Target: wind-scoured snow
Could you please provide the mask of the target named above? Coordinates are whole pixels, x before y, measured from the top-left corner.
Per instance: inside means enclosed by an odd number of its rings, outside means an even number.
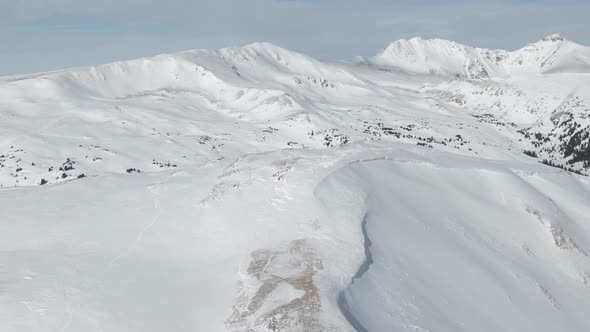
[[[326,62],[267,43],[215,50],[197,50],[90,67],[0,78],[0,331],[581,331],[590,330],[587,309],[590,305],[590,181],[590,103],[589,49],[554,34],[514,52],[478,49],[448,41],[416,39],[395,42],[373,58]]]

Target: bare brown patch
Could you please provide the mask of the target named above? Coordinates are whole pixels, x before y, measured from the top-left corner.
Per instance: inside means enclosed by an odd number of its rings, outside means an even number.
[[[575,250],[584,255],[587,256],[586,252],[581,248],[577,244],[565,231],[560,225],[554,225],[544,219],[544,215],[538,210],[530,208],[527,208],[527,212],[537,217],[537,218],[541,224],[548,227],[552,235],[555,244],[558,248],[566,250]]]
[[[551,232],[556,246],[562,249],[577,249],[577,246],[573,240],[565,234],[563,229],[559,226],[551,226]]]
[[[253,331],[257,330],[278,331],[290,331],[294,330],[307,331],[326,331],[318,317],[321,307],[318,289],[314,282],[314,276],[318,271],[323,269],[323,264],[314,251],[305,240],[297,240],[290,243],[285,250],[259,250],[251,254],[251,261],[247,270],[249,279],[240,284],[240,294],[235,302],[232,316],[226,321],[226,325],[230,331]],[[304,295],[274,307],[268,307],[268,299],[277,288],[286,284]],[[244,284],[254,282],[259,286],[254,289],[250,289]]]

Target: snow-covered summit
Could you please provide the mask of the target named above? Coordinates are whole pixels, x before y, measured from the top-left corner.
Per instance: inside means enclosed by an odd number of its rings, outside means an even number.
[[[545,36],[539,41],[512,52],[504,50],[493,50],[471,47],[447,40],[414,38],[409,40],[399,40],[393,43],[369,60],[375,64],[413,73],[447,75],[459,75],[472,78],[483,78],[524,74],[535,74],[565,72],[590,72],[590,48],[579,45],[568,40],[558,34]]]
[[[543,74],[568,72],[575,73],[590,73],[590,48],[568,40],[557,34],[547,36],[536,42],[510,53],[505,66],[513,73],[545,73]]]
[[[553,34],[549,34],[542,38],[542,41],[549,42],[558,42],[567,41],[567,39],[559,34],[557,33]]]
[[[400,70],[414,73],[427,74],[441,74],[466,75],[482,77],[489,77],[489,71],[493,71],[492,66],[482,58],[482,50],[470,47],[451,41],[439,39],[430,39],[415,38],[408,40],[399,40],[391,44],[370,60],[376,64],[396,68]]]

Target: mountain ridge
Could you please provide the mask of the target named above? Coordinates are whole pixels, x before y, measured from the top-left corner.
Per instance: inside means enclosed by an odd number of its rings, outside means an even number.
[[[162,57],[188,57],[192,55],[212,55],[241,57],[243,61],[249,57],[243,55],[249,52],[250,56],[270,57],[280,62],[280,54],[305,58],[312,62],[332,63],[331,59],[323,62],[301,52],[293,51],[269,42],[255,42],[242,46],[218,48],[193,49],[171,53],[165,53],[133,59],[116,61],[92,66],[81,66],[36,73],[12,75],[0,77],[0,81],[12,79],[17,80],[31,78],[44,75],[56,74],[70,71],[74,71],[120,64],[128,62],[156,59]],[[436,38],[428,38],[416,37],[409,39],[399,39],[389,44],[375,55],[367,58],[359,57],[374,62],[392,66],[391,62],[387,64],[384,58],[390,49],[397,48],[418,56],[412,48],[416,46],[424,47],[429,44],[436,46],[448,55],[455,55],[448,50],[453,49],[466,53],[479,52],[478,56],[489,55],[496,55],[503,57],[510,55],[514,58],[524,52],[532,53],[539,50],[543,44],[555,46],[559,44],[569,46],[575,49],[581,49],[589,53],[590,47],[581,45],[567,39],[559,34],[549,34],[536,42],[530,43],[514,51],[510,51],[502,49],[491,49],[468,46],[451,40]]]
[[[497,76],[504,77],[521,74],[536,74],[564,72],[575,72],[586,73],[590,72],[590,48],[570,41],[558,34],[552,34],[514,51],[509,51],[498,49],[493,50],[468,46],[451,41],[440,39],[423,39],[419,37],[394,42],[370,59],[374,63],[410,72],[449,75],[459,75],[471,78],[487,78]]]
[[[571,54],[560,51],[574,45],[557,35],[551,35],[538,42],[527,45],[515,53],[472,48],[451,41],[415,39],[394,42],[391,47],[401,55],[398,62],[413,57],[419,61],[407,61],[397,68],[377,63],[370,59],[364,65],[359,62],[326,62],[267,43],[254,43],[243,47],[188,51],[108,64],[40,74],[0,79],[0,94],[4,111],[16,116],[25,114],[24,110],[12,111],[21,101],[25,103],[24,109],[36,109],[38,104],[49,103],[54,111],[41,112],[55,119],[64,118],[58,111],[65,105],[80,105],[83,110],[89,102],[102,102],[115,105],[148,98],[171,102],[180,99],[185,107],[211,109],[239,120],[270,124],[275,123],[288,127],[293,137],[284,139],[292,143],[303,140],[302,146],[323,146],[315,137],[309,137],[309,133],[324,132],[325,145],[332,146],[355,139],[366,139],[365,133],[374,133],[375,123],[361,130],[343,122],[344,118],[355,121],[356,112],[361,112],[364,121],[375,122],[370,114],[377,108],[382,117],[389,117],[388,112],[399,112],[405,117],[412,117],[411,112],[432,112],[430,104],[435,100],[435,109],[459,113],[463,116],[476,116],[481,121],[514,125],[519,128],[509,135],[525,142],[519,149],[535,152],[541,160],[580,172],[588,168],[588,139],[584,131],[590,126],[587,120],[588,91],[581,89],[586,76],[563,71],[561,75],[544,75],[526,70],[520,75],[508,75],[500,64],[531,60],[533,67],[547,61],[547,57],[537,58],[534,54]],[[28,175],[26,183],[39,183],[41,177]],[[6,183],[22,183],[23,179],[18,174]],[[422,144],[392,130],[402,140]],[[416,103],[405,105],[404,98],[416,99]],[[107,112],[104,117],[114,119],[118,115]],[[93,119],[96,115],[89,113],[83,116]],[[490,148],[480,144],[481,148],[490,152]],[[431,58],[425,56],[434,53],[437,57]],[[453,57],[452,61],[445,61],[445,57]],[[502,144],[510,149],[508,141]]]

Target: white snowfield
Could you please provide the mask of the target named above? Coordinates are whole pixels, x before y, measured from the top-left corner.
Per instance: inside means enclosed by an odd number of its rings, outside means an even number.
[[[590,331],[590,178],[585,176],[590,166],[590,49],[554,35],[514,52],[475,49],[448,41],[415,39],[395,42],[373,58],[325,62],[269,44],[254,44],[241,48],[193,51],[65,71],[0,78],[0,332],[54,331],[141,332],[183,331]]]

